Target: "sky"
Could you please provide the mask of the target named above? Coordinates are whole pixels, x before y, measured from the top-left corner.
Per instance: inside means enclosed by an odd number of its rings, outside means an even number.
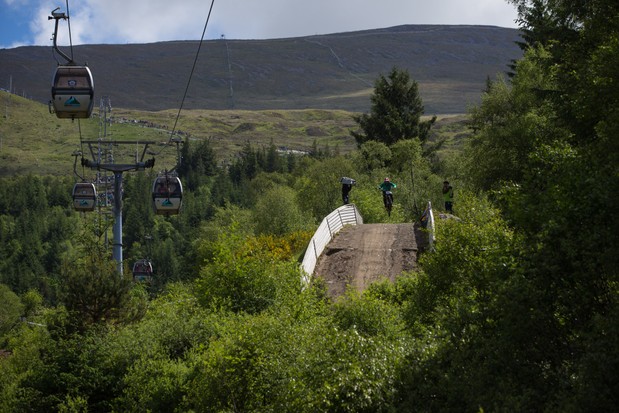
[[[487,25],[516,28],[516,8],[504,0],[242,0],[215,0],[204,39],[216,39],[224,36],[228,39],[272,39],[334,33],[390,27],[407,24]],[[72,44],[114,44],[147,43],[175,40],[200,40],[212,0],[68,0]],[[60,7],[59,11],[67,13],[67,0],[0,0],[0,49],[35,45],[50,46],[55,21],[47,19],[53,9]],[[59,27],[58,46],[69,45],[69,26],[62,20]]]

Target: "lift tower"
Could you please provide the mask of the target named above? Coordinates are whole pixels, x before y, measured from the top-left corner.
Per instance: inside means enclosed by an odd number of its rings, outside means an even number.
[[[100,171],[108,171],[114,173],[114,199],[113,212],[114,216],[113,237],[113,257],[117,263],[117,268],[120,275],[123,275],[123,268],[122,213],[122,173],[129,171],[142,171],[148,168],[152,168],[155,162],[154,158],[144,161],[148,146],[156,142],[138,142],[144,145],[144,149],[138,159],[133,163],[122,164],[108,163],[101,161],[97,151],[94,150],[93,145],[99,146],[102,142],[98,140],[96,141],[83,141],[82,143],[88,145],[92,160],[82,158],[82,165],[89,168]],[[113,145],[136,145],[136,141],[113,141]]]

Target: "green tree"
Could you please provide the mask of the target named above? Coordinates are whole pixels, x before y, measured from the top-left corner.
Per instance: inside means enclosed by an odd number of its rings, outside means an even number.
[[[542,300],[543,294],[524,274],[518,260],[522,240],[501,217],[501,213],[486,200],[462,193],[461,197],[461,220],[438,221],[437,226],[435,252],[422,257],[422,272],[403,278],[399,290],[403,290],[405,318],[411,331],[423,345],[412,352],[402,370],[400,410],[439,411],[467,410],[530,411],[545,405],[552,391],[562,380],[553,368],[562,350],[562,340],[557,337],[558,323],[549,315],[550,309]]]
[[[353,163],[350,159],[340,156],[312,162],[305,168],[302,176],[298,178],[295,184],[299,199],[303,200],[302,207],[305,211],[309,211],[316,220],[319,221],[342,204],[340,178],[343,176],[349,176],[353,177],[356,175]],[[353,198],[357,187],[350,193]]]
[[[424,156],[421,144],[418,139],[401,140],[391,147],[392,157],[389,167],[390,175],[398,177],[398,188],[403,189],[398,191],[398,201],[403,208],[404,216],[410,221],[414,222],[418,220],[426,206],[428,201],[432,201],[433,205],[441,205],[442,195],[440,191],[442,179],[436,175],[431,170],[430,161]]]
[[[85,331],[95,325],[128,321],[132,314],[130,290],[132,286],[131,276],[121,276],[118,272],[116,262],[112,260],[106,247],[95,237],[91,227],[87,226],[81,236],[81,250],[76,251],[76,255],[66,257],[62,267],[61,278],[62,287],[61,294],[61,300],[68,311],[71,321],[72,327],[79,331]]]
[[[572,26],[573,22],[572,17],[553,8],[550,2],[543,0],[508,0],[508,2],[517,6],[519,16],[518,21],[520,23],[521,35],[524,41],[516,43],[524,50],[530,47],[547,46],[559,38],[563,37],[561,33],[568,29],[570,33],[575,33]],[[561,2],[553,2],[557,5]]]
[[[0,339],[13,328],[14,328],[19,321],[19,317],[23,314],[24,307],[21,301],[17,295],[11,291],[9,287],[3,284],[0,284]]]
[[[256,232],[260,234],[268,234],[280,236],[296,231],[308,229],[313,222],[312,218],[302,211],[297,200],[295,191],[291,188],[284,186],[276,186],[269,190],[259,198],[254,210],[254,219],[256,223]]]
[[[378,170],[385,168],[391,160],[392,154],[390,148],[384,143],[377,141],[367,141],[360,145],[359,150],[354,155],[355,163],[358,169],[367,174],[372,178],[378,179],[375,175]]]
[[[196,143],[186,139],[184,143],[181,153],[182,160],[178,168],[178,172],[186,187],[189,191],[194,191],[207,182],[208,177],[212,177],[217,175],[218,171],[216,156],[209,140],[200,140]]]
[[[244,312],[252,314],[262,312],[271,306],[277,301],[277,297],[287,291],[297,291],[301,288],[297,263],[278,260],[267,245],[247,242],[251,240],[244,234],[244,229],[238,227],[238,223],[233,223],[225,231],[218,234],[216,241],[202,240],[196,248],[204,250],[201,256],[208,256],[200,270],[200,274],[196,282],[197,294],[200,298],[200,302],[208,308],[221,308],[235,312]]]
[[[552,121],[554,117],[552,106],[548,101],[538,96],[534,91],[553,89],[555,85],[549,73],[543,68],[542,63],[549,55],[543,48],[538,48],[527,51],[526,58],[517,64],[517,72],[510,85],[501,77],[491,84],[490,91],[482,95],[482,104],[471,111],[471,126],[474,133],[467,145],[466,178],[474,187],[486,190],[496,189],[505,182],[521,182],[529,169],[528,160],[531,153],[537,145],[557,139],[563,139],[568,132]]]
[[[154,178],[152,175],[141,173],[127,175],[123,185],[124,192],[123,197],[123,243],[131,248],[127,252],[127,256],[136,256],[134,249],[136,244],[144,244],[148,236],[152,235],[152,229],[154,225],[154,219],[152,197],[152,182]],[[145,254],[137,258],[145,258]],[[139,251],[143,254],[147,251]]]
[[[252,146],[250,142],[246,142],[241,152],[231,165],[229,166],[228,170],[230,177],[235,185],[240,186],[245,181],[253,179],[259,171],[258,153]]]
[[[359,145],[369,140],[381,142],[390,145],[402,139],[419,138],[422,143],[426,141],[430,128],[436,119],[435,115],[431,120],[421,121],[424,110],[421,98],[419,94],[417,82],[411,79],[409,73],[405,70],[401,70],[394,67],[387,76],[380,75],[375,84],[374,93],[371,97],[371,107],[370,114],[364,114],[353,117],[362,131],[350,131]]]
[[[543,21],[549,27],[542,27],[526,13],[522,15],[533,28],[542,30],[547,39],[527,51],[519,64],[511,87],[490,98],[504,103],[487,112],[473,143],[479,145],[470,163],[480,169],[471,169],[479,187],[492,188],[508,222],[516,228],[523,241],[517,254],[521,277],[510,277],[500,306],[495,307],[496,326],[509,324],[500,320],[518,319],[502,336],[517,338],[515,347],[507,341],[497,341],[502,349],[516,349],[529,378],[536,385],[528,391],[530,396],[507,400],[497,395],[495,403],[518,410],[532,406],[557,411],[576,411],[589,408],[591,399],[600,409],[617,403],[617,380],[611,380],[592,386],[585,382],[593,377],[611,377],[614,365],[610,358],[601,363],[599,349],[593,342],[615,343],[616,330],[605,330],[616,311],[616,303],[619,260],[613,252],[619,247],[615,234],[619,229],[619,221],[611,210],[619,185],[616,179],[619,162],[616,134],[619,130],[616,65],[619,60],[618,25],[619,7],[616,2],[602,0],[598,2],[516,2],[525,7],[532,5],[544,8],[550,18]],[[526,387],[520,379],[522,371],[512,365],[503,377],[510,377],[510,386]],[[491,355],[491,350],[480,346],[479,350]],[[505,161],[503,166],[496,164],[497,157]],[[527,318],[520,317],[528,306]],[[515,112],[519,119],[510,118]],[[595,387],[595,394],[587,394]]]
[[[212,215],[217,207],[223,207],[228,203],[239,203],[243,198],[243,194],[241,190],[233,184],[231,173],[227,170],[221,167],[219,173],[214,178],[211,195],[212,209],[208,212]]]
[[[76,215],[71,216],[68,210],[69,201],[62,206],[63,198],[59,193],[63,188],[69,192],[69,187],[63,179],[56,180],[51,177],[42,178],[30,175],[23,177],[0,179],[0,193],[7,198],[0,200],[0,281],[8,285],[18,294],[33,288],[40,289],[47,299],[53,299],[55,293],[53,285],[60,265],[60,256],[65,250],[70,248],[70,240],[77,226]],[[48,193],[52,194],[53,199],[48,197]]]
[[[198,349],[208,345],[216,333],[215,325],[223,320],[220,314],[207,314],[199,305],[188,284],[170,283],[165,291],[152,301],[144,318],[138,323],[126,326],[114,333],[107,336],[107,340],[102,345],[101,352],[107,356],[104,364],[110,377],[118,377],[117,386],[109,397],[113,402],[114,408],[109,410],[128,412],[155,411],[188,411],[184,401],[188,390],[188,383],[191,371],[188,365],[189,356]]]
[[[227,320],[209,347],[195,353],[192,359],[193,370],[187,400],[190,406],[199,411],[209,410],[222,411],[332,412],[392,412],[396,367],[402,359],[406,346],[398,339],[403,336],[389,337],[375,330],[372,334],[359,333],[352,324],[343,328],[334,327],[332,318],[315,309],[311,319],[298,320],[288,312],[274,313],[267,312],[257,315],[242,314]],[[375,319],[383,319],[382,326],[394,331],[399,330],[394,326],[386,326],[391,319],[376,311],[350,310],[355,313],[362,313],[369,326]],[[305,299],[308,295],[297,298],[305,302],[305,308],[315,305]]]
[[[266,153],[264,170],[267,172],[278,172],[282,170],[282,157],[278,154],[277,149],[272,139],[271,140]]]

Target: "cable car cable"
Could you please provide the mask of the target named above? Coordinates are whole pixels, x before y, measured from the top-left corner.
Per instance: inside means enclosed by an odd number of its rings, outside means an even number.
[[[203,42],[214,4],[214,0],[212,0],[207,17],[205,23],[202,34],[189,77],[186,86],[181,102],[168,142],[166,146],[170,144],[172,141],[180,116],[182,110],[187,96],[192,77],[195,71],[199,55]],[[159,155],[163,150],[162,150],[154,155]],[[180,163],[180,158],[177,162]]]
[[[66,3],[67,17],[67,21],[69,38],[70,52],[71,56],[71,61],[74,61],[74,56],[72,40],[72,36],[70,18],[69,0],[66,0],[65,5]],[[84,154],[83,145],[83,140],[82,136],[80,119],[78,117],[78,127],[80,143],[80,151]],[[83,174],[85,174],[84,165],[82,161]]]
[[[82,162],[81,161],[82,169],[82,173],[85,177],[85,171],[84,152],[84,147],[82,134],[81,127],[81,123],[79,118],[77,119],[78,127],[78,131],[80,143],[80,150]]]
[[[71,61],[75,60],[74,59],[73,48],[71,30],[70,16],[69,7],[69,0],[66,0],[67,18],[68,30],[69,36],[69,40],[71,56]]]
[[[72,40],[72,36],[70,18],[69,0],[66,0],[67,20],[68,29],[69,37],[69,41],[71,57],[71,61],[74,61],[74,56]],[[81,123],[78,117],[78,129],[80,144],[80,150],[82,154],[82,158],[83,160],[84,149],[83,144],[83,140],[81,128]],[[83,161],[82,164],[82,173],[85,177],[85,166]]]
[[[61,8],[57,6],[51,13],[47,20],[55,20],[54,32],[52,36],[53,44],[53,55],[58,65],[54,74],[52,85],[52,99],[49,104],[50,113],[56,113],[58,118],[69,118],[73,120],[81,118],[88,118],[92,110],[94,99],[94,83],[92,75],[87,65],[77,65],[73,59],[74,55],[70,17],[67,12],[57,11]],[[60,20],[67,20],[69,34],[70,56],[60,49],[57,44],[59,24]],[[66,0],[66,7],[69,8],[69,0]],[[61,57],[66,62],[60,63]]]

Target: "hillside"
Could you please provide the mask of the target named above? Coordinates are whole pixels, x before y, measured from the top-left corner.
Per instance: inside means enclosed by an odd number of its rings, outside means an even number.
[[[328,147],[341,153],[348,153],[357,146],[349,131],[356,127],[351,111],[310,109],[300,110],[265,110],[259,111],[223,110],[182,110],[176,130],[183,139],[198,140],[209,139],[220,161],[224,162],[239,152],[248,142],[257,147],[273,144],[282,149],[309,151],[315,144],[320,150]],[[87,147],[80,144],[80,132],[83,141],[96,140],[103,134],[97,108],[90,119],[73,122],[51,115],[46,105],[0,91],[0,107],[2,111],[0,118],[0,176],[33,173],[40,174],[71,175],[74,158],[70,155],[76,150],[88,151]],[[110,122],[105,129],[108,139],[116,141],[150,141],[159,143],[150,147],[152,153],[157,153],[156,169],[169,167],[175,163],[176,150],[162,146],[168,141],[179,110],[145,111],[112,108]],[[463,115],[441,115],[432,130],[432,138],[438,137],[447,139],[447,150],[457,144],[468,133]],[[124,145],[115,149],[116,160],[133,158],[137,147]]]
[[[394,66],[407,69],[419,85],[427,114],[464,113],[469,105],[477,103],[487,78],[507,71],[511,61],[520,57],[522,53],[515,43],[519,39],[518,30],[486,26],[454,26],[408,25],[383,29],[272,40],[211,40],[203,43],[184,107],[188,109],[286,110],[295,109],[334,109],[355,112],[368,111],[374,82],[379,74],[385,74]],[[77,63],[88,63],[95,77],[96,101],[102,96],[109,96],[115,107],[154,111],[179,107],[198,48],[198,41],[176,41],[146,44],[75,46],[73,51]],[[42,103],[49,101],[51,78],[56,64],[50,47],[23,47],[0,50],[0,86]]]

